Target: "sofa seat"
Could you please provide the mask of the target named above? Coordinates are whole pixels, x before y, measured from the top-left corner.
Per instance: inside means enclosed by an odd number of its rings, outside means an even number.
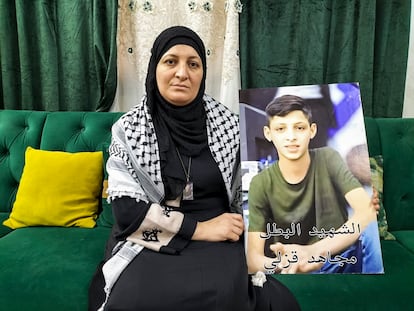
[[[0,294],[0,301],[7,304],[7,310],[36,310],[49,311],[65,310],[82,311],[87,310],[87,296],[89,283],[98,263],[102,260],[105,244],[110,232],[110,228],[98,227],[93,229],[52,227],[29,227],[15,230],[0,239],[0,247],[2,254],[0,258],[2,284]]]
[[[303,309],[304,310],[337,310],[367,311],[414,310],[412,302],[414,285],[414,253],[395,241],[386,241],[382,240],[381,243],[384,265],[385,274],[371,275],[340,274],[308,275],[279,275],[274,276],[281,281],[294,293]],[[403,296],[405,299],[398,299]]]

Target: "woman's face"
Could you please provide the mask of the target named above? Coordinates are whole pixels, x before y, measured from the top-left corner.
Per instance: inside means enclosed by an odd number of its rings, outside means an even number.
[[[163,98],[174,105],[181,106],[187,105],[194,100],[198,93],[203,76],[203,65],[201,59],[195,49],[189,45],[180,44],[172,47],[162,56],[156,68],[156,80],[159,91]]]

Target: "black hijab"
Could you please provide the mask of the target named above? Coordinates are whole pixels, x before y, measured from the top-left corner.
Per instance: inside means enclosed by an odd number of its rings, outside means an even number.
[[[171,148],[169,139],[166,139],[169,135],[173,143],[183,155],[192,156],[198,155],[207,142],[206,126],[205,122],[206,116],[203,99],[205,89],[206,67],[206,57],[204,44],[198,35],[190,29],[182,26],[173,26],[161,32],[154,42],[151,53],[146,80],[146,85],[147,103],[157,131],[160,135],[157,136],[161,152]],[[201,59],[203,68],[203,76],[198,94],[192,102],[185,106],[176,106],[166,101],[159,92],[156,80],[156,68],[162,56],[172,47],[179,44],[183,44],[188,45],[194,48]]]
[[[165,191],[166,199],[175,199],[182,191],[186,182],[186,178],[177,153],[178,149],[188,171],[188,158],[198,156],[207,145],[206,113],[204,105],[203,97],[205,90],[206,68],[206,56],[204,44],[199,36],[189,28],[181,26],[173,26],[161,32],[154,42],[151,53],[145,85],[146,89],[147,103],[155,128],[160,152],[161,170],[165,187]],[[162,56],[172,47],[179,44],[184,44],[193,47],[196,51],[201,59],[203,68],[203,76],[198,94],[192,102],[184,106],[175,106],[164,99],[159,92],[156,80],[156,68]]]

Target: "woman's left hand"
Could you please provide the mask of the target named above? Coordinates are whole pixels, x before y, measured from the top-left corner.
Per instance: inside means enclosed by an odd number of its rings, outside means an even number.
[[[239,240],[244,231],[244,223],[243,218],[240,214],[232,213],[224,213],[220,215],[209,220],[197,223],[196,229],[193,235],[192,240],[200,240],[216,242],[229,240],[234,242]]]

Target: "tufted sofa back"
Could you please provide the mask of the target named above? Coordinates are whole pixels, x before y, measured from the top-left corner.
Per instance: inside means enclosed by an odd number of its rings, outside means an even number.
[[[384,160],[383,193],[384,206],[386,210],[388,223],[390,231],[407,230],[414,230],[414,118],[365,118],[368,145],[370,156],[382,155]]]
[[[25,150],[29,146],[39,149],[48,150],[56,150],[69,152],[92,151],[103,151],[110,144],[112,124],[124,113],[92,112],[51,112],[16,110],[0,110],[0,224],[8,217],[13,205],[24,165]]]
[[[0,110],[0,223],[8,217],[13,205],[24,165],[24,157],[25,151],[28,146],[39,149],[73,152],[88,151],[102,151],[110,142],[112,124],[124,113],[90,112],[50,112],[15,110]],[[382,155],[384,159],[384,204],[387,214],[387,218],[390,230],[414,230],[414,119],[386,118],[365,118],[367,137],[370,155]]]

